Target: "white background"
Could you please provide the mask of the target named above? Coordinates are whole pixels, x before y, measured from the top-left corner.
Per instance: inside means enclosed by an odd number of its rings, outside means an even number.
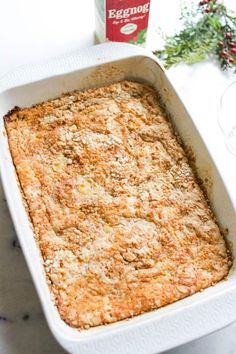
[[[10,70],[18,66],[32,62],[37,62],[49,57],[79,50],[94,43],[94,13],[93,0],[0,0],[0,77]],[[0,354],[58,354],[63,352],[52,338],[42,315],[41,310],[20,250],[10,254],[8,248],[0,256],[0,317],[4,315],[14,318],[13,322],[0,321]],[[228,152],[225,146],[224,137],[217,122],[217,106],[223,90],[231,81],[236,80],[236,76],[231,73],[222,73],[214,63],[206,62],[191,67],[183,66],[171,69],[168,74],[194,119],[198,120],[203,137],[208,140],[210,148],[230,190],[233,198],[236,203],[236,158]],[[236,324],[228,328],[204,338],[168,352],[172,354],[236,354],[236,341],[235,336]],[[179,0],[152,0],[148,49],[154,49],[160,45],[161,41],[157,34],[157,29],[159,25],[165,33],[173,33],[178,26],[178,18],[180,11]],[[8,241],[14,232],[3,200],[0,204],[0,232],[4,242],[0,247],[8,247]],[[24,308],[30,315],[30,319],[21,323],[18,319]],[[227,0],[228,5],[236,7],[236,0]],[[235,110],[235,102],[232,102],[232,115]]]

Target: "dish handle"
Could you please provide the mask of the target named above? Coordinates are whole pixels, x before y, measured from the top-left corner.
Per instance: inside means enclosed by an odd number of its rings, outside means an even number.
[[[9,72],[0,78],[0,93],[8,89],[44,79],[51,76],[55,76],[85,68],[86,68],[121,59],[140,55],[144,55],[150,57],[156,61],[157,61],[156,57],[150,52],[137,46],[125,43],[111,42],[105,43],[89,47],[74,53],[48,59],[41,62],[21,66]],[[161,64],[158,62],[162,69],[164,70]]]

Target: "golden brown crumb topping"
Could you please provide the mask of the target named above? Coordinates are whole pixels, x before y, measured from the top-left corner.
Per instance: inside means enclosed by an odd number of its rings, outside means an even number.
[[[230,264],[225,243],[209,207],[189,165],[186,157],[169,123],[154,91],[143,84],[125,81],[108,86],[80,92],[74,92],[36,106],[11,112],[6,119],[6,127],[13,159],[43,259],[48,282],[61,316],[69,325],[79,328],[86,328],[116,321],[158,308],[194,293],[219,281],[227,275]]]

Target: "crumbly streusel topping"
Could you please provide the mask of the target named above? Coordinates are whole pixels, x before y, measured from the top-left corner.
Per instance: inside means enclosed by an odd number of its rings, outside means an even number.
[[[81,328],[100,325],[124,319],[165,305],[192,294],[219,281],[227,275],[230,264],[224,240],[178,141],[153,90],[142,84],[125,81],[108,86],[80,92],[74,92],[36,106],[11,112],[5,120],[12,155],[37,240],[43,257],[46,275],[61,316],[71,326]]]

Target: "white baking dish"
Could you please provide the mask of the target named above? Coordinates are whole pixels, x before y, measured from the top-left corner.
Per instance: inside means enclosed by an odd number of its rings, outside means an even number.
[[[62,57],[43,63],[22,68],[4,77],[0,82],[0,167],[2,180],[9,207],[19,240],[46,316],[50,329],[60,344],[70,353],[103,354],[121,353],[126,354],[157,353],[197,338],[223,327],[236,320],[236,273],[234,264],[226,281],[221,282],[214,286],[199,293],[158,310],[147,313],[128,320],[79,332],[65,324],[60,318],[56,308],[50,298],[50,294],[45,279],[40,254],[34,239],[32,229],[25,210],[23,204],[8,146],[7,138],[4,127],[3,116],[16,105],[21,107],[31,105],[57,96],[63,92],[105,84],[126,78],[139,80],[148,82],[156,88],[162,97],[172,118],[172,120],[184,143],[194,153],[196,160],[196,166],[199,176],[203,180],[208,180],[206,187],[210,201],[221,226],[229,230],[227,238],[231,243],[234,255],[236,248],[236,222],[235,211],[232,205],[231,200],[207,148],[207,142],[203,143],[197,127],[193,122],[169,81],[163,69],[154,56],[139,48],[125,44],[110,43],[89,48],[75,55]]]

